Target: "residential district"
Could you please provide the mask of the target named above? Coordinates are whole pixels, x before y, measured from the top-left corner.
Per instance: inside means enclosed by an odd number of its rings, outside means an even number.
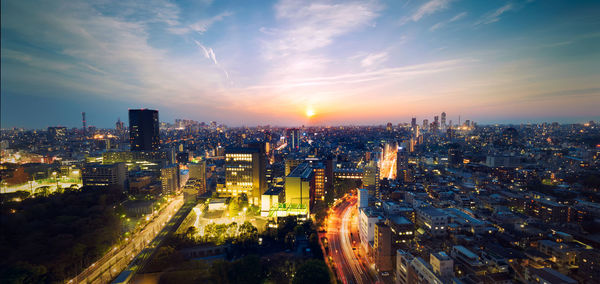
[[[0,283],[455,283],[600,283],[600,125],[593,121],[582,124],[559,124],[481,125],[456,115],[450,120],[445,113],[417,121],[375,126],[230,127],[217,123],[178,119],[172,123],[160,122],[157,110],[130,109],[127,123],[118,119],[113,129],[102,129],[87,125],[83,112],[81,128],[51,127],[41,130],[1,129],[1,192],[2,212],[0,240]]]

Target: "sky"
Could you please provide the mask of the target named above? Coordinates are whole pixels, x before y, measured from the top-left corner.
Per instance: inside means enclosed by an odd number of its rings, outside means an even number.
[[[81,112],[86,112],[88,125],[113,128],[118,118],[126,122],[128,108],[158,108],[161,121],[172,122],[176,118],[221,122],[233,126],[272,125],[276,126],[408,123],[413,115],[420,122],[446,111],[449,120],[470,119],[483,124],[555,121],[567,123],[600,120],[600,1],[420,0],[362,1],[221,1],[107,0],[77,1],[69,0],[35,1],[1,1],[1,127],[43,128],[57,125],[76,127],[81,126]]]

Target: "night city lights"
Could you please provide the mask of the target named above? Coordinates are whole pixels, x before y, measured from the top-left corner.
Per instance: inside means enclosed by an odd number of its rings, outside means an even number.
[[[516,0],[280,0],[258,1],[224,0],[17,0],[1,1],[0,173],[0,283],[135,284],[157,283],[406,284],[509,284],[600,283],[600,1]]]

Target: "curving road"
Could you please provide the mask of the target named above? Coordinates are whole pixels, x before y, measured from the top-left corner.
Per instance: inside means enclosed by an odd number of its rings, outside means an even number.
[[[329,245],[329,255],[331,256],[336,273],[341,282],[346,283],[376,283],[381,282],[378,277],[371,274],[366,266],[367,261],[364,261],[358,253],[358,245],[359,247],[356,212],[356,198],[350,197],[343,200],[340,204],[333,208],[328,217],[328,222],[327,237]],[[356,246],[356,250],[352,249]]]

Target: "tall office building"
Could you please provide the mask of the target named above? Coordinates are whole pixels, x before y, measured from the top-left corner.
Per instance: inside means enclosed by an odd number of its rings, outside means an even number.
[[[163,194],[174,193],[178,191],[180,187],[180,183],[179,168],[176,164],[174,164],[161,169],[161,185]]]
[[[417,121],[416,117],[413,117],[411,120],[411,128],[414,129],[415,129],[417,125]]]
[[[266,190],[266,171],[264,166],[265,160],[264,152],[257,148],[227,148],[225,155],[225,177],[226,181],[224,189],[220,189],[216,192],[221,196],[226,197],[231,197],[243,194],[247,195],[249,203],[255,205],[260,205],[261,196]]]
[[[424,119],[423,122],[423,130],[425,131],[429,130],[429,121],[428,119]]]
[[[441,114],[441,128],[444,132],[446,128],[447,127],[446,122],[446,114],[447,113],[443,112]]]
[[[292,129],[287,129],[286,132],[286,138],[288,146],[291,149],[298,149],[299,147],[299,129],[294,128]]]
[[[392,242],[391,237],[391,230],[389,226],[382,222],[378,222],[380,223],[376,223],[374,230],[374,257],[376,266],[379,271],[391,271],[393,268],[392,259],[393,255],[393,251],[391,246]]]
[[[84,112],[82,112],[82,127],[84,134],[86,131],[86,113]]]
[[[160,141],[159,132],[159,123],[158,112],[157,110],[141,109],[129,109],[130,151],[155,151],[159,150]]]

